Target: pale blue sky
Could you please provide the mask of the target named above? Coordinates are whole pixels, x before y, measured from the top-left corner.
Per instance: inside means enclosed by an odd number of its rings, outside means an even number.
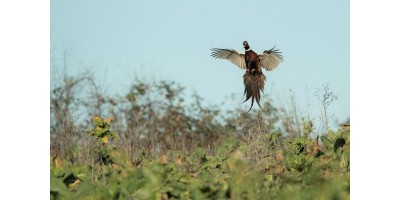
[[[266,72],[267,80],[264,93],[270,93],[275,102],[286,101],[290,89],[294,92],[302,109],[306,107],[307,98],[311,102],[313,115],[318,117],[320,107],[314,94],[316,89],[329,82],[331,90],[338,95],[338,100],[331,105],[329,111],[343,122],[350,114],[350,19],[349,1],[335,0],[322,1],[316,0],[294,1],[199,1],[192,3],[185,1],[87,1],[57,1],[51,0],[51,39],[52,55],[57,56],[62,51],[68,49],[78,59],[89,65],[104,84],[107,91],[125,94],[128,90],[134,75],[151,79],[161,79],[174,80],[187,88],[189,94],[193,89],[209,103],[220,104],[230,95],[235,94],[235,100],[226,101],[223,106],[232,110],[239,106],[245,109],[249,107],[249,103],[240,104],[243,100],[243,71],[228,61],[215,59],[210,56],[210,48],[231,48],[243,52],[242,41],[247,40],[254,51],[259,53],[276,45],[282,51],[285,61],[272,71]],[[80,65],[71,66],[72,71],[80,71]]]

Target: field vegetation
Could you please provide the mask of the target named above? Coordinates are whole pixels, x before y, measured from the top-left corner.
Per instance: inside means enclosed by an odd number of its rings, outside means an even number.
[[[337,98],[329,89],[329,85],[325,85],[317,95],[321,101],[321,129],[317,129],[316,120],[307,113],[299,112],[294,95],[287,106],[278,104],[265,94],[263,100],[266,113],[256,109],[250,112],[239,109],[227,111],[221,110],[219,106],[205,104],[203,99],[195,93],[189,98],[184,87],[173,81],[144,81],[136,79],[126,94],[121,96],[105,96],[92,76],[87,73],[75,76],[66,75],[56,83],[52,84],[51,92],[50,177],[50,199],[246,199],[350,199],[350,131],[339,129],[332,131],[329,126],[329,105]]]

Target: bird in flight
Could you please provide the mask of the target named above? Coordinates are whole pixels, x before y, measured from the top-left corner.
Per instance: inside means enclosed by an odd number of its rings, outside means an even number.
[[[228,60],[239,67],[246,70],[245,74],[243,75],[244,83],[244,94],[246,95],[246,99],[243,103],[251,98],[251,106],[249,110],[251,110],[255,99],[260,108],[262,109],[259,102],[260,100],[260,91],[263,92],[266,79],[265,75],[262,72],[262,66],[268,71],[275,69],[283,60],[283,56],[280,55],[279,49],[275,49],[275,47],[269,50],[265,50],[262,54],[258,54],[251,50],[249,45],[247,41],[243,41],[243,46],[245,50],[245,54],[240,53],[232,49],[226,49],[214,48],[210,50],[212,51],[211,55],[215,58]]]

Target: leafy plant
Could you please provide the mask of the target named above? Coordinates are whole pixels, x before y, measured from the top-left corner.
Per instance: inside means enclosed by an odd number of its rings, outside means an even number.
[[[280,133],[267,134],[261,135],[258,139],[265,142],[251,144],[231,139],[221,142],[218,149],[214,152],[203,148],[198,148],[192,153],[183,153],[179,151],[170,152],[158,158],[144,157],[139,167],[132,164],[132,158],[127,157],[119,148],[112,148],[108,154],[112,162],[106,165],[80,165],[56,158],[51,161],[50,180],[50,193],[51,199],[189,199],[349,199],[350,168],[348,166],[350,136],[346,133],[338,132],[331,132],[321,138],[323,142],[324,148],[320,147],[315,139],[303,137],[283,138]],[[249,158],[252,150],[258,150],[250,145],[260,145],[268,150],[260,155],[259,165],[255,165],[253,160]],[[317,157],[319,151],[323,152]]]
[[[108,144],[109,140],[112,139],[118,140],[119,138],[118,134],[115,132],[110,130],[110,123],[112,120],[112,118],[108,118],[104,120],[100,117],[99,116],[95,116],[92,120],[93,124],[95,127],[88,132],[88,136],[92,136],[93,137],[100,143],[104,145],[104,144]]]

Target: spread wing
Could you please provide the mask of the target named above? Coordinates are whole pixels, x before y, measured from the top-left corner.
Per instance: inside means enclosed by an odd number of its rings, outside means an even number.
[[[214,48],[210,50],[212,51],[211,55],[215,58],[222,59],[226,59],[228,60],[239,67],[243,69],[246,69],[246,65],[245,61],[244,54],[239,53],[234,50],[230,49],[224,49]]]
[[[262,66],[268,71],[270,71],[274,69],[282,62],[283,62],[283,56],[280,55],[279,49],[274,50],[275,47],[273,47],[273,48],[269,50],[265,50],[262,55],[259,55],[260,61]]]

